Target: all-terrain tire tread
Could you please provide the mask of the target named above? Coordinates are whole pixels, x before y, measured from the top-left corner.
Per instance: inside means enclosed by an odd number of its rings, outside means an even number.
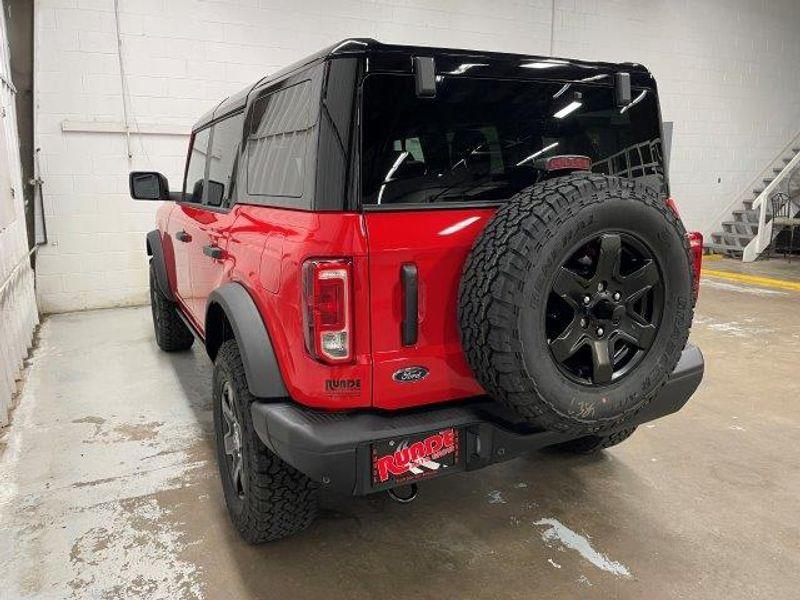
[[[616,199],[644,202],[660,212],[668,223],[677,230],[683,240],[687,263],[686,276],[691,278],[692,264],[685,230],[679,218],[655,190],[629,180],[598,174],[575,173],[539,183],[521,192],[500,207],[473,246],[464,266],[459,292],[458,309],[462,345],[474,374],[487,393],[525,418],[551,430],[569,433],[584,433],[615,428],[634,417],[656,394],[676,365],[688,337],[694,306],[687,307],[686,318],[677,320],[675,351],[660,364],[660,385],[641,403],[612,420],[584,420],[562,414],[540,392],[536,383],[528,373],[521,356],[523,350],[517,329],[526,269],[532,257],[541,256],[542,248],[565,221],[591,205],[604,202],[610,196]]]
[[[240,410],[243,450],[248,471],[248,488],[244,498],[239,506],[232,508],[229,502],[229,513],[234,525],[245,540],[252,544],[262,544],[293,535],[307,528],[316,518],[318,511],[318,485],[302,473],[283,461],[263,444],[254,429],[250,409],[251,404],[256,400],[249,392],[243,363],[235,340],[227,340],[221,345],[215,363],[214,376],[215,420],[217,398],[222,386],[222,377],[230,378]],[[223,485],[232,488],[229,477],[220,462],[220,469]],[[226,503],[230,495],[226,492]]]
[[[158,286],[153,265],[151,260],[150,267],[150,287],[151,305],[156,341],[160,349],[167,352],[174,352],[188,350],[192,345],[195,337],[178,315],[178,309],[176,305],[163,295]]]

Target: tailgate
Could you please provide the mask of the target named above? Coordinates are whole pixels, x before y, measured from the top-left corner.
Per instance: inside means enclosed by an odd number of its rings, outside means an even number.
[[[373,364],[373,406],[390,409],[404,408],[484,394],[472,374],[460,344],[457,318],[458,290],[463,264],[475,238],[494,212],[493,208],[442,210],[409,210],[366,212],[364,216],[369,247],[370,300]],[[412,307],[416,296],[416,311]]]

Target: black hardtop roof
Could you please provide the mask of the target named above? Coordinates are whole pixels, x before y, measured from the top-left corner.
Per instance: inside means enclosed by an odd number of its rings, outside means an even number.
[[[557,68],[535,68],[535,79],[561,81],[585,80],[615,72],[624,71],[631,74],[633,85],[643,86],[652,81],[652,75],[646,67],[637,63],[616,63],[587,61],[555,57],[436,47],[384,44],[370,38],[349,38],[325,48],[264,77],[225,99],[199,119],[193,126],[192,131],[197,130],[215,119],[244,107],[250,93],[254,90],[321,61],[341,56],[362,56],[377,57],[383,55],[397,59],[405,55],[409,56],[407,72],[411,72],[412,56],[432,56],[450,63],[461,61],[463,65],[486,61],[480,65],[491,68],[496,72],[507,72],[509,67],[517,68],[524,63],[548,67],[552,65]]]

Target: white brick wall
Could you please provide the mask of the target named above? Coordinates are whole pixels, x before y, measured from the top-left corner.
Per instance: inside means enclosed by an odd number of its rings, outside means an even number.
[[[688,226],[709,231],[717,215],[800,129],[800,79],[796,75],[800,57],[800,3],[795,0],[555,0],[555,54],[576,58],[642,62],[652,69],[660,83],[663,117],[674,122],[672,169],[673,190]],[[549,54],[552,0],[224,0],[120,0],[123,46],[133,113],[139,123],[170,124],[186,128],[214,103],[265,74],[337,40],[352,36],[369,36],[385,41]],[[142,234],[152,228],[154,204],[133,202],[127,197],[126,174],[132,167],[161,170],[177,185],[184,160],[186,139],[178,136],[132,136],[134,159],[129,163],[122,134],[61,133],[62,120],[122,121],[122,107],[114,30],[113,0],[36,0],[36,142],[41,148],[50,244],[42,251],[37,275],[42,310],[56,311],[145,302],[147,279]]]

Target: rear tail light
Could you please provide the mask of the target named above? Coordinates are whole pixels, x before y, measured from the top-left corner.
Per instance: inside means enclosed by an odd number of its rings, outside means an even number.
[[[302,270],[303,286],[303,322],[306,346],[309,353],[315,358],[325,363],[334,364],[346,363],[352,360],[353,352],[351,289],[352,269],[351,261],[344,259],[317,259],[304,262]]]
[[[702,233],[694,231],[695,232],[688,232],[686,236],[689,242],[692,265],[693,287],[694,301],[698,299],[702,265],[703,247],[704,240]],[[666,198],[666,204],[676,218],[680,220],[680,215],[674,198]]]
[[[676,218],[680,219],[680,215],[675,200],[672,198],[668,198],[666,201],[668,208],[672,211]]]
[[[699,294],[699,289],[702,265],[703,245],[703,237],[702,233],[696,231],[687,233],[687,237],[689,241],[692,262],[694,299],[696,301]]]

